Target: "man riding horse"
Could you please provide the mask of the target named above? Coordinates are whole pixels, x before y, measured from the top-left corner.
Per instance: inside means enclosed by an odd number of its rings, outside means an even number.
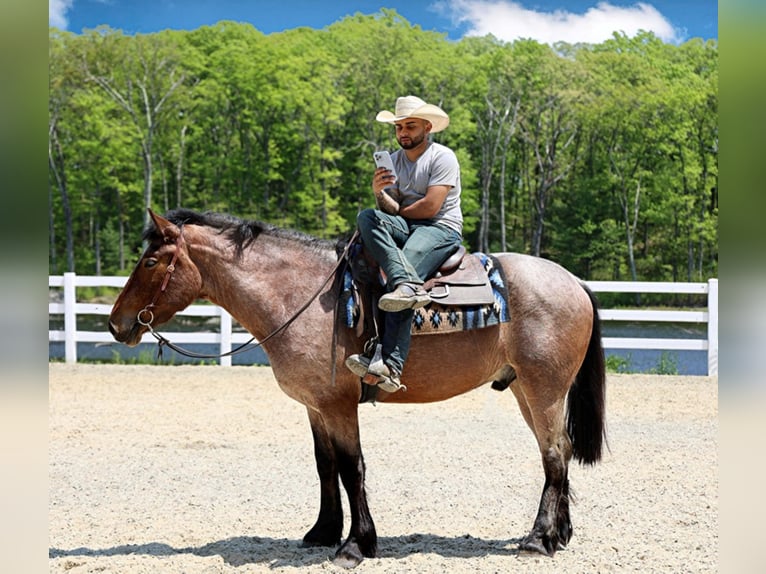
[[[377,208],[361,210],[356,221],[365,248],[384,273],[388,292],[381,297],[378,304],[380,309],[386,312],[380,352],[371,358],[362,354],[353,354],[346,359],[346,366],[365,381],[391,393],[404,387],[399,380],[410,349],[411,327],[414,310],[426,305],[431,300],[421,286],[461,244],[463,219],[460,202],[461,189],[459,164],[456,155],[450,148],[432,141],[429,136],[449,126],[449,116],[440,108],[411,95],[396,99],[395,112],[382,111],[376,116],[377,121],[395,124],[396,138],[401,148],[391,155],[396,174],[383,167],[376,168],[372,183]]]

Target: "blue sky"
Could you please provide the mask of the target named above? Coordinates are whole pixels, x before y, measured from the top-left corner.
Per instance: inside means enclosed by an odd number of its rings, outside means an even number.
[[[394,9],[412,24],[443,33],[456,40],[466,35],[493,34],[502,40],[511,41],[520,37],[531,38],[547,44],[557,41],[598,43],[610,37],[616,29],[632,36],[639,29],[651,31],[667,42],[679,43],[693,37],[718,38],[718,0],[650,0],[643,2],[616,0],[330,0],[49,0],[49,25],[79,33],[103,24],[128,33],[149,33],[164,29],[193,29],[225,20],[247,22],[266,34],[304,26],[320,29],[353,13],[374,14],[384,7]]]

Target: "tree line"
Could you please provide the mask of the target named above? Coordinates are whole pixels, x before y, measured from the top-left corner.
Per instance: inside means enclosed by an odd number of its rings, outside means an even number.
[[[450,41],[445,35],[415,27],[392,10],[370,15],[355,14],[321,30],[302,28],[266,35],[249,24],[226,21],[192,30],[130,35],[104,26],[78,35],[52,28],[49,33],[49,266],[50,273],[126,274],[139,254],[147,206],[161,212],[176,207],[229,212],[332,239],[352,230],[358,210],[374,205],[370,187],[375,149],[397,149],[392,127],[373,120],[379,110],[392,109],[396,96],[414,94],[445,109],[451,117],[450,128],[434,137],[455,150],[461,162],[465,244],[470,250],[523,252],[556,260],[586,280],[701,281],[718,275],[718,42],[693,39],[681,45],[666,44],[648,32],[629,38],[619,33],[599,45],[541,44],[530,39],[504,43],[491,36]]]

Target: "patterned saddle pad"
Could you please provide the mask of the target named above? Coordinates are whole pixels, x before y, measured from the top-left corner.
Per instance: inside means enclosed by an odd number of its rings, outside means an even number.
[[[487,274],[492,290],[494,302],[490,304],[469,306],[445,305],[433,302],[415,311],[412,323],[412,335],[439,334],[489,327],[510,320],[507,302],[508,291],[506,280],[501,266],[494,256],[478,252],[471,255],[478,258]],[[350,328],[355,328],[360,315],[355,295],[355,288],[350,271],[345,272],[341,298],[341,308],[346,326]]]

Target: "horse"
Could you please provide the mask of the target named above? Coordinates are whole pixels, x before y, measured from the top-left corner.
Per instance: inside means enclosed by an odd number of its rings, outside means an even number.
[[[281,391],[305,406],[311,429],[320,488],[319,517],[302,539],[302,547],[338,546],[332,560],[337,565],[351,569],[378,552],[378,540],[365,489],[365,464],[361,448],[358,415],[363,381],[344,367],[345,356],[362,352],[365,343],[353,329],[338,327],[335,312],[340,286],[325,279],[337,271],[338,257],[335,243],[291,230],[226,214],[176,209],[161,216],[150,211],[150,221],[143,234],[146,248],[115,302],[109,318],[109,330],[117,341],[135,347],[145,332],[165,323],[197,299],[204,299],[223,307],[261,343]],[[401,377],[407,391],[377,394],[377,403],[424,403],[446,400],[489,383],[498,390],[511,389],[525,421],[536,437],[545,478],[538,511],[530,532],[519,542],[519,549],[551,556],[569,543],[573,530],[570,518],[568,466],[573,457],[585,466],[599,462],[605,442],[605,365],[596,298],[583,282],[555,262],[519,253],[496,253],[508,285],[507,302],[510,320],[480,329],[413,337],[411,351]],[[342,541],[344,523],[340,484],[346,489],[351,519],[348,536]],[[307,292],[318,295],[307,303]]]

